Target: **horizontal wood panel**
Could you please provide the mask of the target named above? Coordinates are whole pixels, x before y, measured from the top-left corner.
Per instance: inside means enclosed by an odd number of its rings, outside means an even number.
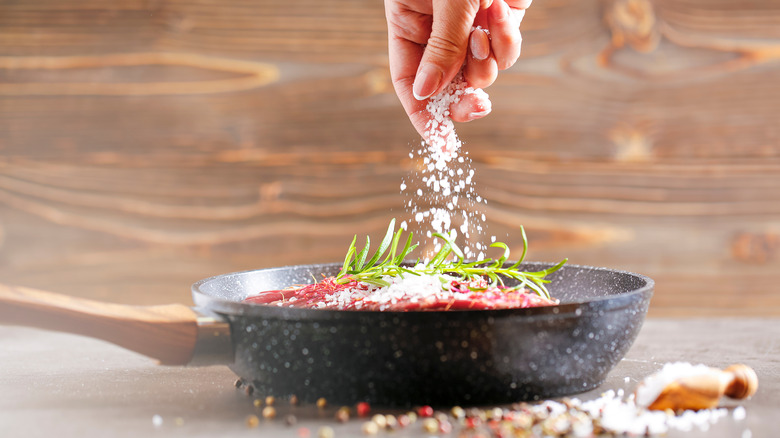
[[[341,260],[352,234],[381,233],[390,218],[409,219],[399,185],[421,166],[407,154],[420,143],[393,93],[387,68],[384,14],[382,2],[157,1],[61,2],[38,0],[0,4],[0,281],[113,301],[145,303],[188,302],[188,284],[203,277],[231,271],[292,264]],[[489,89],[495,111],[486,119],[457,127],[476,172],[477,190],[486,200],[487,232],[520,250],[519,225],[525,225],[531,241],[531,258],[620,268],[650,274],[658,284],[651,311],[653,315],[780,315],[780,158],[780,87],[780,7],[773,2],[605,0],[600,1],[550,0],[533,4],[523,24],[523,57]]]

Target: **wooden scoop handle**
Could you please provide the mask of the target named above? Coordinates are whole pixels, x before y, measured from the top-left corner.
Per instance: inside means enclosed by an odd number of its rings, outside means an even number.
[[[108,341],[128,349],[159,360],[164,365],[185,365],[192,358],[198,334],[197,313],[187,306],[179,304],[152,306],[134,306],[100,302],[22,287],[0,284],[0,324],[21,325],[83,335]]]
[[[692,376],[681,378],[667,385],[647,408],[653,410],[684,410],[688,409],[695,410],[712,408],[718,405],[720,398],[725,395],[731,398],[742,399],[752,396],[758,388],[758,381],[755,371],[747,365],[737,364],[722,370],[711,368],[706,372]]]
[[[758,388],[758,379],[754,370],[749,366],[742,364],[735,364],[726,368],[723,372],[730,374],[731,378],[724,391],[724,395],[736,399],[745,399],[750,397],[755,394]]]

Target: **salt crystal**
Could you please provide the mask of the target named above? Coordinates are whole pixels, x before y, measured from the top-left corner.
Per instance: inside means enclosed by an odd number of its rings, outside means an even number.
[[[746,417],[746,411],[744,407],[740,406],[739,406],[734,409],[733,413],[733,417],[735,421],[740,421],[745,419]]]
[[[156,414],[152,416],[152,423],[154,427],[158,428],[162,426],[163,424],[163,419],[160,415]]]

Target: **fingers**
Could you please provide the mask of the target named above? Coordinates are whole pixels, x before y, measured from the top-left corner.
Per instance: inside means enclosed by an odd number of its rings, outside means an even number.
[[[474,58],[478,60],[484,60],[488,58],[490,54],[490,41],[486,32],[480,29],[476,29],[471,32],[469,40],[469,49]]]
[[[495,59],[490,52],[490,42],[486,33],[479,29],[475,29],[472,33],[470,40],[470,48],[471,56],[467,56],[464,68],[464,77],[470,86],[476,88],[486,88],[491,85],[496,80],[498,72],[497,64]]]
[[[458,102],[450,105],[450,116],[453,121],[458,122],[466,122],[478,119],[484,117],[490,113],[492,109],[491,102],[486,93],[482,92],[464,94]]]
[[[431,34],[424,52],[413,86],[413,96],[419,100],[426,99],[440,92],[453,78],[460,69],[465,58],[472,24],[480,6],[480,1],[462,0],[458,1],[450,0],[433,0],[433,19]]]
[[[524,10],[529,8],[532,2],[532,0],[503,0],[513,9],[515,9]]]
[[[499,69],[505,69],[514,64],[520,53],[521,38],[519,28],[525,9],[531,4],[531,0],[385,0],[389,37],[390,72],[397,95],[416,130],[424,137],[425,127],[430,117],[426,109],[427,99],[443,90],[463,66],[466,82],[473,88],[484,88],[494,83]],[[450,109],[452,120],[459,122],[473,120],[487,115],[491,108],[486,94],[465,94],[458,103],[452,105]],[[479,29],[472,32],[472,26],[479,26],[488,30],[489,34]]]
[[[428,114],[426,110],[426,101],[416,99],[413,94],[413,85],[418,66],[423,54],[423,46],[405,39],[397,37],[391,34],[388,41],[389,49],[389,67],[394,88],[404,109],[418,133],[422,136],[426,124],[428,120]]]
[[[512,66],[519,57],[522,40],[519,29],[519,22],[513,13],[511,9],[504,0],[495,0],[488,10],[488,26],[491,36],[491,46],[499,69],[503,70]]]

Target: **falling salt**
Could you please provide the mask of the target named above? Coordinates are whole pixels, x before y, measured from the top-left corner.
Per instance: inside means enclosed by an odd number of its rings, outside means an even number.
[[[477,194],[472,184],[475,173],[470,159],[460,154],[462,143],[457,137],[449,109],[451,105],[456,104],[466,95],[479,95],[483,101],[489,100],[484,90],[468,87],[460,72],[453,81],[442,92],[430,99],[426,107],[429,116],[424,135],[427,141],[422,143],[422,147],[412,152],[410,158],[418,157],[422,163],[417,172],[401,184],[401,191],[405,192],[410,185],[423,187],[412,191],[408,196],[412,197],[408,204],[415,221],[423,228],[427,224],[426,236],[430,239],[433,231],[456,239],[463,238],[463,250],[467,259],[475,256],[468,244],[472,236],[477,240],[485,230],[486,215],[480,213],[480,206],[486,204],[485,200]],[[423,248],[433,246],[435,242],[420,242]]]

